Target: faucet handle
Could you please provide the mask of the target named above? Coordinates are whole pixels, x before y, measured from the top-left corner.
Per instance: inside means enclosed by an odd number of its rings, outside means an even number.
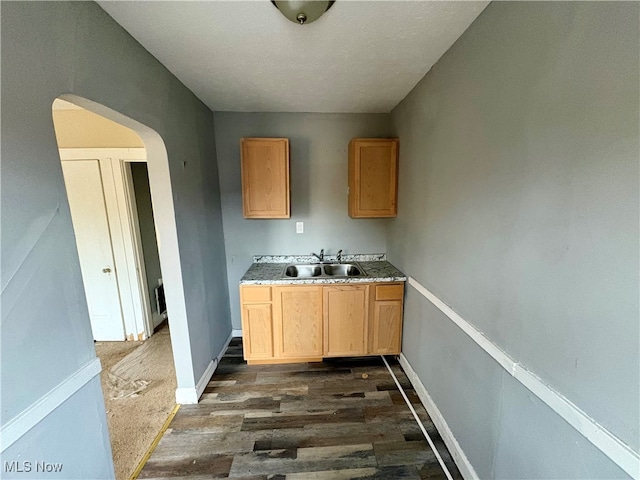
[[[343,251],[344,250],[340,249],[337,254],[337,261],[340,263],[342,260],[342,253]]]

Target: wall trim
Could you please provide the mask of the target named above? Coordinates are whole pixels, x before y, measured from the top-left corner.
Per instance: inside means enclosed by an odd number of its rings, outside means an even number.
[[[99,358],[95,358],[86,364],[45,394],[15,417],[0,428],[1,445],[0,450],[3,452],[23,436],[31,429],[82,388],[95,377],[99,375],[102,369]]]
[[[471,324],[465,320],[435,295],[410,276],[407,283],[426,298],[461,329],[511,375],[553,410],[580,433],[597,448],[634,479],[640,479],[640,455],[588,415],[560,393],[544,382],[531,371],[508,355]]]
[[[399,357],[400,364],[410,381],[422,403],[447,447],[453,459],[461,474],[465,480],[479,480],[479,477],[458,442],[443,416],[425,387],[405,356],[402,352]]]
[[[221,359],[225,353],[234,335],[231,333],[225,342],[225,344],[216,358],[211,360],[211,361],[198,381],[195,387],[184,387],[176,389],[176,403],[181,405],[186,404],[197,404],[209,381],[213,375]]]
[[[176,404],[180,405],[191,404],[198,404],[198,398],[195,387],[181,387],[176,389]]]
[[[240,329],[233,329],[232,332],[232,336],[235,337],[240,337],[244,336],[242,334],[243,331]]]

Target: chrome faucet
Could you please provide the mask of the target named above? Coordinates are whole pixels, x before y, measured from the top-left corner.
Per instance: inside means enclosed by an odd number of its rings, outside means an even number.
[[[341,263],[342,259],[342,254],[343,250],[341,248],[337,253],[336,258],[337,256],[337,262],[340,263]]]
[[[317,258],[318,258],[321,263],[324,261],[324,249],[321,249],[320,253],[319,255],[315,253],[312,252],[311,255],[316,257]]]

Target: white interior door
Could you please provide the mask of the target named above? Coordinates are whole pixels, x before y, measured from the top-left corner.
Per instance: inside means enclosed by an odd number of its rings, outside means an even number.
[[[99,160],[86,160],[63,161],[62,165],[75,234],[94,339],[100,341],[120,341],[125,339],[125,335],[110,232]]]

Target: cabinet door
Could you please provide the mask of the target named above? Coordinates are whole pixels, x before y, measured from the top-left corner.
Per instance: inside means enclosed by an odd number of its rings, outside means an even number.
[[[401,350],[401,343],[403,308],[404,283],[391,283],[389,284],[380,284],[373,287],[374,291],[371,304],[372,308],[369,337],[369,354],[399,354]]]
[[[299,357],[322,357],[322,286],[287,286],[274,288],[275,295],[274,302],[276,319],[275,326],[275,346],[278,356],[286,358]]]
[[[243,344],[244,356],[246,360],[261,359],[265,359],[272,358],[274,354],[273,343],[273,329],[272,308],[271,304],[243,304],[242,309],[243,337]]]
[[[349,148],[349,215],[354,218],[393,217],[397,216],[397,181],[398,159],[398,139],[352,139]]]
[[[241,156],[243,203],[244,218],[290,218],[289,177],[289,143],[287,138],[242,138],[241,143]]]
[[[366,354],[366,345],[368,317],[367,310],[369,286],[343,286],[324,287],[324,356],[339,356],[362,355]]]
[[[399,354],[401,349],[402,314],[403,310],[403,304],[402,300],[374,301],[372,325],[371,326],[371,342],[369,354]]]

